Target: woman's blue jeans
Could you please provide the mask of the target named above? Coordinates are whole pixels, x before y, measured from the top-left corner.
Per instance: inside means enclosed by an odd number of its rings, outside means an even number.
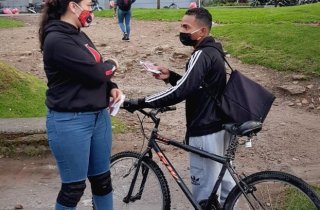
[[[128,34],[126,35],[130,36],[130,26],[131,14],[131,10],[127,11],[124,11],[120,9],[118,9],[118,23],[122,32]]]
[[[112,144],[112,135],[111,120],[107,110],[103,108],[103,110],[91,112],[58,112],[51,110],[48,111],[46,124],[47,128],[48,140],[50,148],[56,160],[62,183],[71,183],[85,180],[89,176],[95,176],[109,171],[110,167],[110,159]],[[112,210],[112,192],[104,196],[99,196],[93,195],[93,201],[97,210]],[[56,210],[75,210],[76,208],[65,207],[58,203],[56,203]]]

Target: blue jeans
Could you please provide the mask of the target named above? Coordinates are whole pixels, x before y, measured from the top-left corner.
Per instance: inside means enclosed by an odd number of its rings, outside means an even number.
[[[131,14],[131,10],[127,11],[124,11],[118,8],[118,23],[122,32],[127,34],[129,37],[130,33],[130,26]]]
[[[95,176],[109,171],[110,167],[110,159],[112,143],[112,135],[111,120],[109,114],[106,109],[93,112],[58,112],[51,110],[48,111],[46,124],[47,128],[48,140],[50,148],[56,160],[62,183],[71,183],[85,180],[89,176]],[[106,207],[111,210],[112,210],[112,192],[104,196],[99,196],[93,195],[93,200],[97,210],[101,209],[106,210]],[[65,207],[56,202],[56,210],[75,210],[76,208]]]

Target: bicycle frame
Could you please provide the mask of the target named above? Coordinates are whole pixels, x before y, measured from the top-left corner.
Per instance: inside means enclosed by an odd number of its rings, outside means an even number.
[[[165,144],[174,146],[189,152],[200,155],[202,157],[207,158],[222,164],[222,168],[219,174],[218,178],[208,199],[205,209],[209,209],[209,204],[218,199],[216,194],[224,176],[227,169],[237,184],[243,192],[247,191],[240,185],[241,179],[238,179],[235,172],[230,163],[231,159],[228,157],[224,157],[207,152],[197,148],[179,142],[174,140],[163,137],[158,134],[158,127],[161,120],[154,116],[150,116],[155,124],[150,136],[147,148],[142,152],[137,164],[137,167],[132,181],[127,195],[123,200],[124,202],[128,203],[134,200],[131,196],[133,191],[134,186],[144,157],[148,157],[152,158],[152,149],[157,154],[160,160],[164,165],[177,183],[185,195],[196,210],[202,210],[202,208],[196,200],[192,196],[192,194],[187,186],[174,167],[158,145],[157,141]],[[144,187],[144,183],[142,182],[138,196],[141,196]],[[144,114],[148,114],[143,110],[138,110]],[[248,199],[244,192],[245,197]],[[222,206],[217,206],[220,208]],[[137,196],[133,197],[136,198]]]

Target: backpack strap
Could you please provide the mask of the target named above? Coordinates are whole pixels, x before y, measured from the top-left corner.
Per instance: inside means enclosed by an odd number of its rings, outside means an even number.
[[[220,88],[219,87],[217,91],[213,91],[210,85],[204,81],[203,81],[201,85],[212,99],[216,101],[217,101],[219,90],[220,92]],[[208,47],[212,47],[216,49],[221,55],[223,59],[228,66],[231,69],[232,73],[234,70],[226,59],[225,57],[225,53],[218,48],[214,46],[210,46]],[[225,72],[228,74],[230,73]]]
[[[214,48],[220,53],[222,57],[225,62],[226,64],[227,62],[228,67],[232,70],[230,71],[234,71],[234,70],[226,59],[225,56],[226,56],[224,52],[223,52],[218,48],[214,46],[211,46]]]

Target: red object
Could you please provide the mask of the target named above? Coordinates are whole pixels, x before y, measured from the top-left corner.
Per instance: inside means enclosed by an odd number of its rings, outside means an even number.
[[[112,69],[107,70],[105,71],[105,75],[108,76],[112,75],[113,73]]]
[[[197,8],[197,4],[195,2],[191,2],[189,6],[189,9]]]
[[[19,14],[19,10],[16,8],[15,8],[11,10],[13,14]]]
[[[100,63],[101,61],[101,56],[99,52],[93,48],[91,47],[87,44],[85,45],[90,52],[93,56],[97,63]]]
[[[3,14],[13,14],[10,8],[4,8],[3,10]]]

